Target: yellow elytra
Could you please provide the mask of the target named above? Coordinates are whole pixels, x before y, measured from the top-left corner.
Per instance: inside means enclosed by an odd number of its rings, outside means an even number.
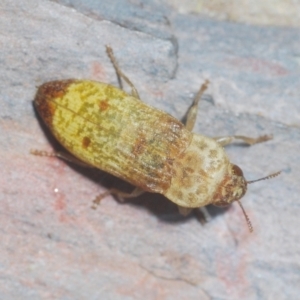
[[[226,205],[241,198],[245,194],[247,187],[247,183],[240,168],[230,162],[222,146],[230,143],[236,139],[240,139],[246,143],[251,144],[269,140],[270,136],[263,136],[255,139],[242,136],[234,136],[211,138],[191,132],[195,122],[199,100],[207,86],[208,81],[201,87],[187,116],[187,121],[185,125],[170,115],[146,104],[141,101],[132,83],[120,70],[113,55],[111,48],[106,48],[119,76],[129,83],[133,90],[131,96],[118,88],[108,84],[87,80],[66,80],[47,82],[40,86],[34,101],[35,106],[40,115],[56,138],[68,151],[78,159],[86,164],[100,169],[127,181],[142,191],[158,193],[162,194],[178,205],[182,213],[188,213],[192,208],[201,207],[209,204]],[[280,173],[276,173],[261,179],[272,178]],[[120,193],[125,197],[133,194]],[[112,193],[119,194],[114,189]]]

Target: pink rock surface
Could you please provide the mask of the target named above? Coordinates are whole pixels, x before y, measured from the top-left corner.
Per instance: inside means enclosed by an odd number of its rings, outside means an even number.
[[[299,113],[299,65],[293,64],[299,52],[299,34],[292,30],[258,28],[226,23],[217,23],[192,16],[171,15],[170,20],[171,31],[164,32],[165,26],[158,25],[154,34],[149,30],[133,30],[104,19],[48,1],[4,1],[0,5],[0,37],[2,70],[0,84],[0,165],[1,169],[0,188],[2,239],[0,249],[0,299],[261,299],[298,299],[300,294],[299,207],[300,152]],[[264,176],[274,171],[283,170],[281,177],[251,185],[242,202],[254,226],[254,233],[250,234],[240,209],[236,204],[225,210],[209,208],[213,219],[203,226],[195,213],[185,219],[178,215],[176,207],[162,196],[151,194],[144,195],[126,204],[121,204],[111,197],[104,198],[97,210],[91,209],[92,201],[97,195],[112,186],[129,188],[124,184],[101,172],[80,168],[54,158],[43,158],[30,155],[30,149],[50,150],[56,146],[48,132],[39,122],[32,105],[37,86],[49,80],[71,78],[87,78],[117,84],[114,71],[105,53],[105,44],[111,45],[122,69],[133,81],[145,101],[178,117],[182,117],[202,81],[207,77],[212,83],[200,106],[198,121],[195,131],[210,135],[241,134],[255,136],[270,133],[274,133],[274,140],[251,147],[231,146],[227,150],[233,162],[242,167],[248,180]],[[177,53],[175,40],[180,45]]]

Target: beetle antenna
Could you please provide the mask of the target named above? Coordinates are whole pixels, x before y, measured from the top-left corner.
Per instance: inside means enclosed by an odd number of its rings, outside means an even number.
[[[253,232],[253,227],[250,220],[243,207],[240,201],[238,199],[237,201],[240,207],[241,208],[245,218],[250,232]],[[249,184],[260,181],[273,178],[277,176],[282,172],[280,171],[273,173],[265,177],[250,181],[246,181],[247,183],[248,184]]]
[[[245,218],[250,232],[253,232],[253,227],[251,222],[242,205],[240,201],[238,199],[237,201],[240,207],[241,208]]]
[[[279,172],[273,173],[265,177],[258,179],[250,181],[247,181],[247,184],[249,184],[263,180],[269,179],[273,178],[277,176],[281,173],[281,171],[277,171]]]

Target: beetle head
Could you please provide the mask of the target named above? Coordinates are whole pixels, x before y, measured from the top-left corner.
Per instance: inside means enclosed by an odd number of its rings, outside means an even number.
[[[228,172],[223,181],[221,182],[212,202],[213,205],[218,206],[226,206],[239,199],[243,197],[247,190],[247,182],[245,179],[242,171],[237,165],[231,164],[229,168]]]
[[[220,184],[220,185],[215,194],[213,199],[212,204],[216,206],[226,206],[230,204],[235,201],[237,201],[242,210],[244,215],[250,231],[252,232],[253,228],[249,218],[244,209],[240,201],[239,200],[243,197],[247,190],[247,184],[253,183],[259,181],[272,178],[280,174],[280,171],[269,175],[265,177],[256,180],[248,181],[245,179],[242,171],[237,165],[231,164],[229,167],[228,173]]]

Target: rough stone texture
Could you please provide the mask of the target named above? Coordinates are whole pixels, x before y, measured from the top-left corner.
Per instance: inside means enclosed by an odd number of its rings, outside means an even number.
[[[263,1],[257,0],[184,0],[186,1],[179,0],[165,0],[182,13],[198,13],[210,16],[217,19],[227,20],[244,23],[264,25],[285,26],[291,26],[300,27],[300,0],[265,0]]]
[[[104,6],[97,10],[96,1],[85,1],[84,7],[72,1],[74,9],[57,3],[41,0],[13,1],[5,0],[0,2],[0,57],[2,69],[0,84],[0,164],[2,175],[0,179],[1,200],[0,299],[234,299],[298,299],[300,274],[299,227],[300,125],[300,82],[299,71],[300,35],[297,30],[253,27],[243,25],[217,22],[190,15],[179,15],[168,7],[154,1],[129,2],[113,1],[120,12],[106,11]],[[57,146],[35,115],[32,104],[37,86],[48,80],[68,78],[88,78],[117,84],[114,71],[104,51],[105,44],[111,45],[122,69],[133,81],[145,101],[181,119],[203,79],[208,78],[211,84],[200,106],[196,131],[209,135],[241,134],[255,136],[268,133],[274,133],[274,140],[251,147],[229,146],[228,152],[233,162],[241,166],[249,180],[257,178],[278,170],[283,170],[281,177],[251,185],[243,202],[255,229],[253,234],[249,233],[240,209],[234,204],[228,210],[209,208],[213,220],[202,226],[196,213],[186,218],[179,216],[176,207],[162,196],[148,194],[122,205],[110,197],[105,198],[97,210],[91,210],[92,200],[110,186],[129,188],[122,183],[101,172],[80,168],[56,159],[30,156],[30,148],[49,150]]]

